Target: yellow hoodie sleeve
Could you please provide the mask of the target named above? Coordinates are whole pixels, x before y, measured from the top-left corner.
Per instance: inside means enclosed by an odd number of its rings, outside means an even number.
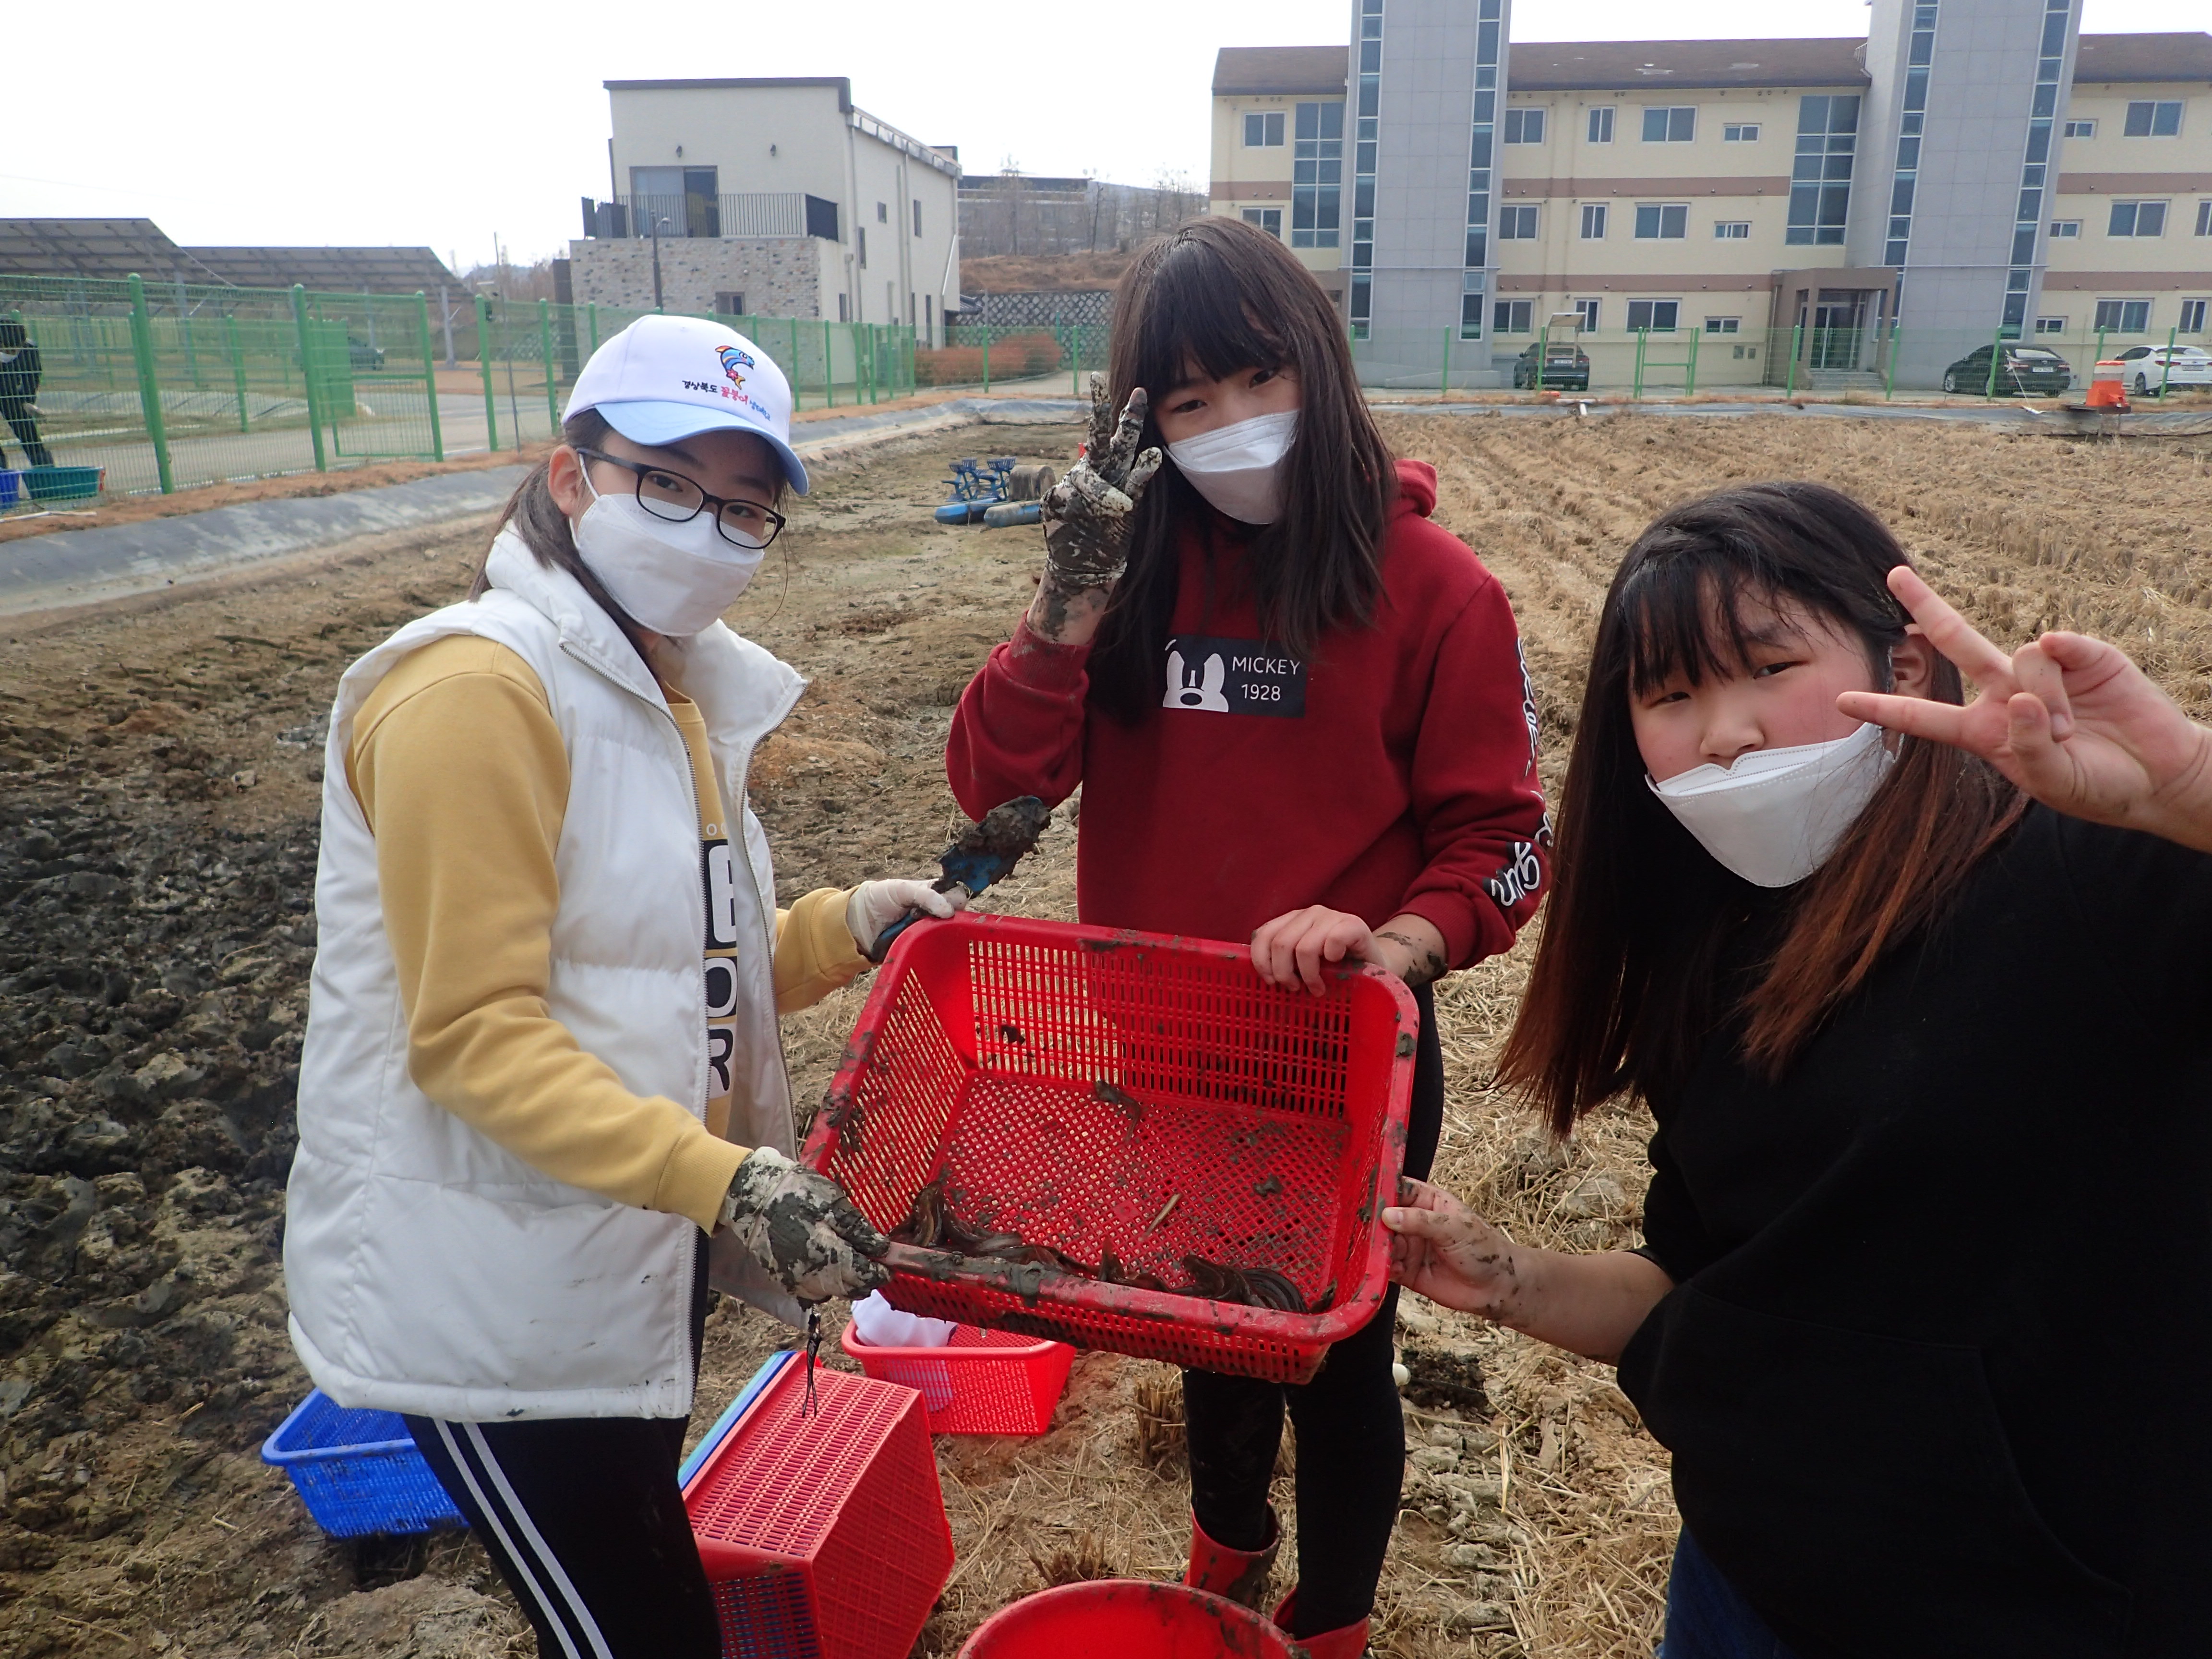
[[[732,1175],[749,1149],[720,1139],[676,1101],[633,1094],[549,1012],[550,933],[560,896],[555,860],[569,786],[564,747],[541,684],[527,665],[507,647],[473,636],[453,636],[414,651],[377,686],[360,712],[348,757],[348,780],[375,835],[383,908],[409,1025],[409,1074],[430,1099],[538,1170],[619,1202],[685,1216],[711,1231]]]
[[[811,891],[777,912],[774,978],[777,1012],[782,1015],[809,1006],[851,981],[871,965],[859,950],[844,920],[849,891],[827,888]]]

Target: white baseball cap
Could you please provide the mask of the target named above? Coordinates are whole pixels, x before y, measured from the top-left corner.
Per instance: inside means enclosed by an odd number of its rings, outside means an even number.
[[[804,496],[810,488],[805,469],[789,443],[790,392],[786,376],[764,351],[738,332],[710,319],[654,314],[638,319],[594,351],[576,380],[562,419],[595,409],[619,434],[640,445],[660,447],[705,431],[733,430],[759,437],[777,453],[793,491]]]

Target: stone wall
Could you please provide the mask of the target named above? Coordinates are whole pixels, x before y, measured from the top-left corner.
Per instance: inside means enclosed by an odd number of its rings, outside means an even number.
[[[823,316],[825,296],[834,315],[835,293],[825,295],[821,280],[823,245],[811,238],[663,238],[659,244],[664,307],[672,313],[715,311],[718,295],[743,295],[744,311],[752,315],[812,319]],[[647,310],[653,305],[652,240],[593,238],[570,242],[574,301]]]

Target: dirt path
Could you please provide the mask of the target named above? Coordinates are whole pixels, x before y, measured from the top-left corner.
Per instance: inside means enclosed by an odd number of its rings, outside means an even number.
[[[285,1337],[277,1248],[307,963],[322,718],[341,668],[400,621],[462,592],[483,535],[475,528],[392,540],[356,556],[31,629],[0,628],[0,1652],[465,1657],[528,1652],[529,1640],[474,1545],[458,1538],[356,1548],[325,1540],[255,1449],[307,1387]],[[2212,538],[2203,448],[2114,449],[1935,426],[1632,417],[1587,425],[1400,416],[1393,441],[1440,464],[1443,521],[1474,544],[1512,591],[1539,683],[1555,785],[1595,605],[1620,551],[1656,507],[1729,478],[1808,473],[1865,494],[1976,616],[2008,634],[2063,620],[2122,637],[2195,712],[2212,708]],[[782,892],[922,867],[958,822],[939,764],[951,702],[1029,596],[1032,535],[939,529],[927,520],[949,459],[978,445],[957,433],[887,447],[826,477],[732,620],[812,678],[805,701],[762,755],[754,793],[777,851]],[[1674,1525],[1663,1461],[1606,1370],[1414,1307],[1400,1333],[1417,1381],[1406,1516],[1384,1587],[1378,1654],[1647,1656]],[[1054,1431],[1039,1440],[938,1442],[960,1565],[916,1653],[949,1656],[980,1617],[1046,1578],[1107,1571],[1166,1577],[1180,1567],[1186,1504],[1165,1370],[1103,1354],[1081,1358]],[[1528,946],[1448,982],[1440,998],[1452,1094],[1442,1176],[1531,1240],[1599,1249],[1634,1237],[1645,1126],[1627,1112],[1597,1118],[1569,1149],[1550,1148],[1481,1084],[1523,973]],[[734,1305],[714,1316],[696,1422],[706,1423],[784,1334]],[[866,986],[786,1023],[801,1100],[817,1097]],[[1073,830],[1060,822],[996,904],[1048,916],[1073,914]],[[1026,459],[1066,459],[1072,433],[1004,433]]]

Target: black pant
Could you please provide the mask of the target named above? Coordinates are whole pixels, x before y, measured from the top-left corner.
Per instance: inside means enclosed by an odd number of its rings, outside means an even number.
[[[0,414],[12,428],[31,465],[36,467],[52,466],[54,463],[51,453],[40,439],[36,417],[31,412],[30,400],[22,397],[10,396],[0,398]],[[4,459],[4,448],[0,448],[0,459]]]
[[[721,1659],[719,1621],[676,1479],[689,1419],[587,1419],[466,1424],[409,1416],[404,1420],[425,1458],[489,1554],[535,1628],[540,1659]],[[705,1237],[702,1234],[696,1257],[692,1328],[695,1370],[708,1300]]]
[[[1269,1536],[1268,1492],[1286,1405],[1296,1437],[1298,1580],[1291,1634],[1300,1638],[1352,1625],[1370,1615],[1399,1507],[1405,1451],[1401,1400],[1391,1372],[1397,1286],[1391,1285],[1376,1315],[1361,1330],[1333,1346],[1312,1382],[1292,1387],[1196,1370],[1182,1372],[1194,1516],[1209,1538],[1234,1549],[1261,1550]],[[1440,1135],[1443,1099],[1443,1066],[1431,994],[1426,987],[1414,993],[1422,1021],[1415,1058],[1405,1173],[1423,1179],[1431,1172]]]

